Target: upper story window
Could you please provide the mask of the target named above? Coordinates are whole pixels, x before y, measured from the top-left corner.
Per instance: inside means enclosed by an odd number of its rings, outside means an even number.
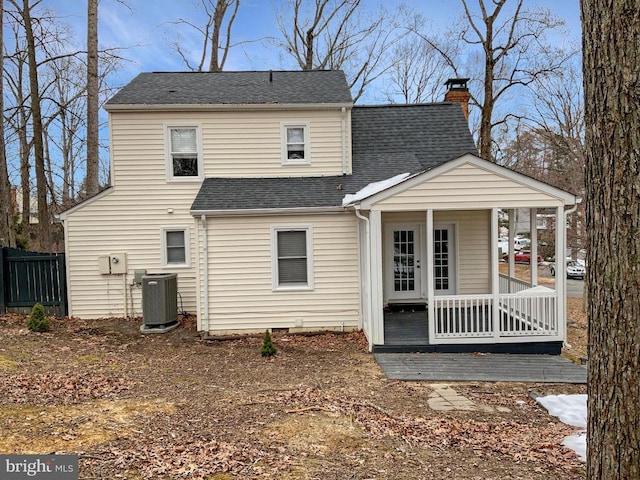
[[[200,129],[196,126],[169,126],[166,131],[167,141],[167,176],[169,180],[188,180],[199,179],[203,177],[203,170],[202,153],[200,137]]]
[[[301,165],[299,164],[307,165],[311,163],[310,155],[309,126],[306,122],[299,124],[282,124],[282,165]]]

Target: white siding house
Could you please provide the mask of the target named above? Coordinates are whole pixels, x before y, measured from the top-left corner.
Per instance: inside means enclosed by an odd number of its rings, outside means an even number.
[[[556,351],[564,338],[564,294],[562,281],[554,292],[538,286],[535,272],[527,283],[515,280],[511,263],[509,276],[498,275],[497,210],[553,208],[561,221],[577,201],[575,196],[476,157],[475,146],[459,104],[448,102],[421,105],[354,107],[342,71],[304,72],[142,73],[108,102],[112,187],[64,213],[70,315],[86,318],[142,315],[139,273],[178,273],[179,310],[198,314],[198,329],[210,335],[284,329],[291,331],[364,329],[372,349],[417,347],[423,350],[516,347],[522,351]],[[424,312],[408,319],[388,312],[399,305],[422,306]],[[555,248],[563,248],[564,232],[559,229]],[[407,174],[403,181],[387,181],[401,173]],[[344,197],[359,193],[355,202]]]

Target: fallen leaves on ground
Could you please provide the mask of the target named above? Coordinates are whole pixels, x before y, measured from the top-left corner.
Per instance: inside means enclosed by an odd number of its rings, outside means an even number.
[[[239,337],[229,341],[203,341],[196,337],[192,319],[185,320],[185,326],[164,335],[141,335],[138,321],[55,319],[51,334],[34,334],[25,330],[23,316],[0,317],[0,354],[4,365],[0,382],[0,404],[11,416],[0,428],[6,451],[50,450],[79,454],[81,478],[170,479],[373,479],[392,478],[515,479],[540,480],[560,475],[567,480],[584,479],[584,471],[576,456],[559,444],[570,431],[535,405],[525,384],[461,383],[452,387],[478,404],[509,406],[513,413],[461,412],[435,412],[426,405],[432,390],[428,383],[389,381],[366,351],[367,343],[361,332],[306,335],[274,334],[278,355],[267,360],[260,356],[261,337]],[[549,386],[547,392],[562,392],[562,386]]]

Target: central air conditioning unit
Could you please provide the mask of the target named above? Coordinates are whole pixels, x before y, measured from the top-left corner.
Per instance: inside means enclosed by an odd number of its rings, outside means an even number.
[[[179,325],[178,321],[177,294],[177,274],[147,274],[142,277],[142,298],[143,324],[141,327],[141,332],[146,333],[165,333],[175,328]]]

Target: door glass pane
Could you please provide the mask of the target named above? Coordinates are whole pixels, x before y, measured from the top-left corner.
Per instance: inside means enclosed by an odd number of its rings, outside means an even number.
[[[416,286],[415,278],[416,280],[417,271],[415,267],[416,264],[414,230],[397,230],[393,232],[394,270],[394,291],[399,292],[411,292],[415,290]]]
[[[434,282],[435,290],[449,290],[449,261],[448,246],[449,238],[447,229],[436,229],[434,232]]]

